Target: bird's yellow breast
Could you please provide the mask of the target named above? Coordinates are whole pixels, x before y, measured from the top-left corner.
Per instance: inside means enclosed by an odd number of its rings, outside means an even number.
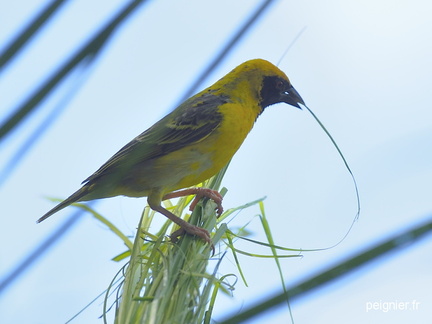
[[[239,148],[252,128],[255,121],[259,113],[259,107],[252,104],[238,103],[227,103],[222,105],[218,109],[223,117],[220,124],[210,135],[198,142],[171,153],[166,156],[159,159],[156,168],[167,170],[166,177],[166,183],[160,185],[166,193],[195,185],[209,178],[214,175],[219,171],[228,163]]]

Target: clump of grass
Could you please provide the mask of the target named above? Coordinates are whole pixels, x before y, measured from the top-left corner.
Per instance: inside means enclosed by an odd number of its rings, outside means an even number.
[[[105,294],[103,316],[104,322],[108,323],[106,315],[111,308],[109,298],[115,292],[116,298],[113,305],[115,309],[115,323],[206,323],[210,323],[213,308],[219,291],[227,292],[225,279],[233,274],[217,275],[218,268],[225,255],[227,250],[231,251],[243,282],[247,285],[239,260],[238,254],[261,258],[274,258],[281,273],[278,258],[299,256],[299,250],[289,249],[274,245],[269,226],[266,220],[262,202],[264,198],[225,211],[218,220],[215,214],[215,204],[211,201],[204,201],[197,205],[191,215],[187,207],[194,197],[183,197],[174,205],[169,201],[165,201],[165,207],[190,222],[211,232],[213,245],[218,247],[219,253],[212,257],[212,247],[199,239],[185,234],[176,244],[170,241],[169,234],[176,230],[178,226],[167,220],[155,234],[150,233],[150,227],[155,214],[148,206],[144,209],[133,242],[104,217],[87,207],[79,205],[89,211],[122,239],[128,250],[112,259],[118,261],[129,258],[128,262],[115,276]],[[260,208],[260,218],[268,243],[256,241],[243,237],[249,234],[245,226],[233,231],[229,230],[224,221],[241,210],[258,204]],[[259,244],[271,248],[271,255],[262,255],[237,249],[234,242],[240,238],[255,244]],[[202,184],[205,187],[218,190],[225,170],[222,170],[218,175]],[[293,255],[278,255],[277,250],[297,252]],[[213,257],[216,262],[209,273],[209,260]],[[227,189],[221,189],[221,195],[225,194]],[[218,245],[221,241],[225,245]]]
[[[199,323],[203,322],[209,297],[215,276],[206,274],[206,270],[211,251],[210,246],[198,239],[188,236],[183,236],[178,244],[173,244],[166,239],[166,231],[172,226],[168,221],[156,235],[149,234],[149,228],[154,212],[146,208],[141,218],[139,227],[126,271],[120,299],[116,311],[115,323]],[[214,205],[209,201],[205,206],[196,208],[190,218],[190,222],[211,231],[215,227]],[[225,230],[223,226],[218,229],[213,237],[213,244],[217,243]],[[180,201],[177,206],[173,208],[173,212],[180,215],[184,208],[184,201]],[[204,279],[208,282],[201,288]]]
[[[212,247],[201,240],[185,234],[177,243],[172,243],[167,235],[177,229],[173,223],[168,221],[154,234],[150,234],[150,228],[155,212],[147,207],[143,211],[132,247],[126,252],[119,256],[114,260],[120,260],[130,255],[130,259],[123,272],[124,278],[122,283],[118,288],[118,297],[116,302],[115,323],[203,323],[206,317],[208,322],[210,318],[208,306],[216,278],[215,274],[208,274],[206,270],[212,251]],[[187,207],[193,197],[185,197],[178,200],[175,206],[169,201],[165,201],[165,207],[171,210],[175,215],[181,215],[191,223],[206,229],[211,233],[216,227],[215,204],[211,201],[206,201],[198,205],[190,216]],[[215,246],[226,230],[226,224],[218,225],[212,237]],[[205,186],[214,189],[218,188],[222,176],[206,181]],[[107,291],[104,310],[104,319],[106,323],[107,299],[114,287],[115,278]],[[130,248],[130,242],[124,242]]]

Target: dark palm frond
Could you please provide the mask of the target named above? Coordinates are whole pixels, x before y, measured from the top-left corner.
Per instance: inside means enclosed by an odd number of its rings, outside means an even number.
[[[11,111],[14,113],[0,126],[0,140],[10,132],[31,113],[35,110],[38,106],[60,83],[64,78],[68,75],[79,65],[86,60],[94,60],[101,51],[115,31],[139,6],[145,2],[145,0],[136,0],[131,2],[109,21],[106,25],[101,28],[99,32],[86,43],[75,53],[44,82],[21,104]]]
[[[0,53],[0,72],[7,63],[16,58],[19,53],[23,48],[30,40],[49,20],[53,15],[67,0],[54,0],[45,8],[41,10],[40,14],[35,17],[27,26],[23,28],[22,32],[18,34],[18,36],[11,41],[9,45],[6,46],[4,51]]]

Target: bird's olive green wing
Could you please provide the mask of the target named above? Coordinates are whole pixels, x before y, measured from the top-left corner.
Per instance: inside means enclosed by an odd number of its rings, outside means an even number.
[[[219,125],[223,118],[218,109],[219,106],[230,101],[227,97],[216,96],[210,93],[206,93],[189,99],[182,104],[176,109],[130,142],[121,149],[104,164],[92,175],[82,183],[89,183],[105,175],[114,174],[122,178],[122,174],[126,174],[130,168],[137,164],[154,159],[180,149],[188,145],[199,142],[211,134]]]

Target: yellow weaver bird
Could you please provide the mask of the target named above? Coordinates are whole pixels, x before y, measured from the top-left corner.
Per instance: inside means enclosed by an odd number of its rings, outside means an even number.
[[[53,214],[73,203],[121,195],[133,197],[148,197],[148,204],[154,210],[164,215],[181,227],[170,236],[175,240],[184,233],[201,237],[205,242],[212,243],[207,230],[190,224],[161,206],[161,202],[166,199],[195,194],[196,196],[190,207],[191,211],[202,197],[210,198],[216,203],[218,216],[222,213],[222,196],[216,191],[204,188],[194,188],[184,189],[195,185],[213,176],[227,164],[239,148],[252,128],[258,116],[270,105],[283,102],[299,108],[304,102],[298,92],[294,89],[285,73],[271,63],[261,59],[255,59],[243,63],[237,67],[211,86],[188,99],[174,110],[123,147],[95,172],[83,182],[83,186],[69,197],[42,216],[37,222],[41,222]]]

